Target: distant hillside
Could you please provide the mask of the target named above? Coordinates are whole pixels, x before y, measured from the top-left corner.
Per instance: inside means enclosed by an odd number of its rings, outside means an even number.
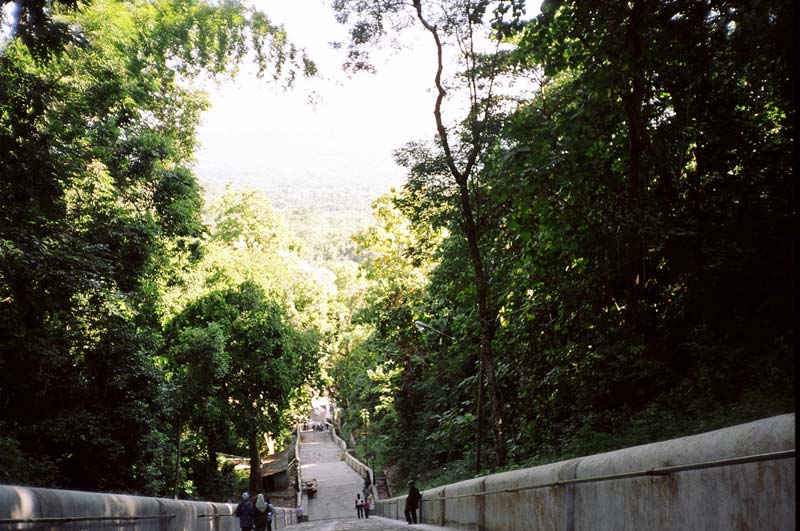
[[[371,221],[371,204],[378,197],[401,183],[399,179],[385,176],[381,178],[316,176],[308,175],[288,177],[272,176],[266,177],[261,173],[246,171],[233,173],[222,168],[211,168],[206,165],[197,171],[206,201],[210,203],[223,194],[229,185],[233,190],[246,189],[259,189],[266,193],[276,210],[282,213],[289,229],[298,239],[305,243],[304,258],[314,263],[321,264],[331,260],[357,260],[354,245],[350,239],[353,233]]]

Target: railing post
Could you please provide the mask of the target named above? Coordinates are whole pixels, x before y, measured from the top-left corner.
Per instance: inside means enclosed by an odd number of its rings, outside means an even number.
[[[440,513],[441,515],[439,524],[442,526],[446,526],[446,493],[447,489],[443,487],[442,492],[442,496],[440,500]]]
[[[481,494],[476,497],[477,522],[477,531],[486,531],[486,496],[483,494]],[[480,492],[485,492],[485,488],[486,478],[484,477],[480,483]]]

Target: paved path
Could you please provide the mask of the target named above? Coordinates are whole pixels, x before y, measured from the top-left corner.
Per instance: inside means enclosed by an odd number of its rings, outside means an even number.
[[[353,500],[363,487],[363,478],[349,467],[341,458],[341,449],[334,443],[330,432],[306,431],[301,433],[300,457],[303,480],[307,481],[316,478],[318,483],[317,494],[308,500],[306,510],[310,522],[288,527],[292,531],[393,531],[397,530],[422,531],[449,531],[445,528],[424,524],[409,525],[405,522],[373,516],[365,519],[356,519]],[[312,413],[312,420],[321,423],[323,419]]]
[[[356,494],[361,492],[365,481],[341,459],[341,450],[333,441],[330,432],[306,431],[301,434],[300,458],[303,481],[318,480],[317,494],[309,499],[306,513],[311,521],[338,518],[349,518],[355,516],[354,501]]]
[[[399,530],[412,531],[448,531],[447,528],[424,524],[419,524],[409,525],[404,522],[378,517],[371,517],[367,519],[356,519],[351,517],[346,519],[330,520],[323,521],[309,522],[289,527],[286,531],[395,531]]]

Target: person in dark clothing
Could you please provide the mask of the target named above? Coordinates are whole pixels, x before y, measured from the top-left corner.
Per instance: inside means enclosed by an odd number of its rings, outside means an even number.
[[[267,531],[272,531],[273,527],[273,523],[275,518],[275,509],[271,502],[270,498],[266,498],[266,509],[267,527]]]
[[[263,494],[259,492],[254,509],[254,515],[255,531],[265,531],[268,524],[267,515],[268,507]]]
[[[416,488],[414,480],[408,482],[409,490],[406,500],[405,507],[405,517],[408,524],[417,524],[417,510],[419,507],[421,500],[421,492]]]
[[[239,519],[240,529],[249,531],[253,528],[254,522],[254,508],[252,503],[249,499],[249,493],[245,491],[242,495],[242,500],[238,505],[234,513]]]

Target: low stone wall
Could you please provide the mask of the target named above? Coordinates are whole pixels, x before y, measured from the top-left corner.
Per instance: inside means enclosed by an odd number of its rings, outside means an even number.
[[[345,441],[338,436],[335,426],[327,423],[334,442],[342,449],[342,459],[357,473],[363,478],[369,477],[370,481],[372,496],[373,494],[373,500],[379,500],[379,495],[375,483],[373,470],[365,464],[350,454],[347,450],[347,445]]]
[[[541,466],[482,477],[423,491],[421,522],[482,531],[523,531],[537,529],[559,531],[762,530],[793,531],[795,527],[795,416],[789,414],[702,434]],[[377,515],[403,520],[405,496],[377,502]]]
[[[156,531],[240,531],[237,518],[233,514],[236,506],[232,504],[191,501],[75,491],[0,485],[0,530],[70,530],[74,529]],[[293,509],[277,508],[272,529],[282,529],[296,523],[296,515]]]

